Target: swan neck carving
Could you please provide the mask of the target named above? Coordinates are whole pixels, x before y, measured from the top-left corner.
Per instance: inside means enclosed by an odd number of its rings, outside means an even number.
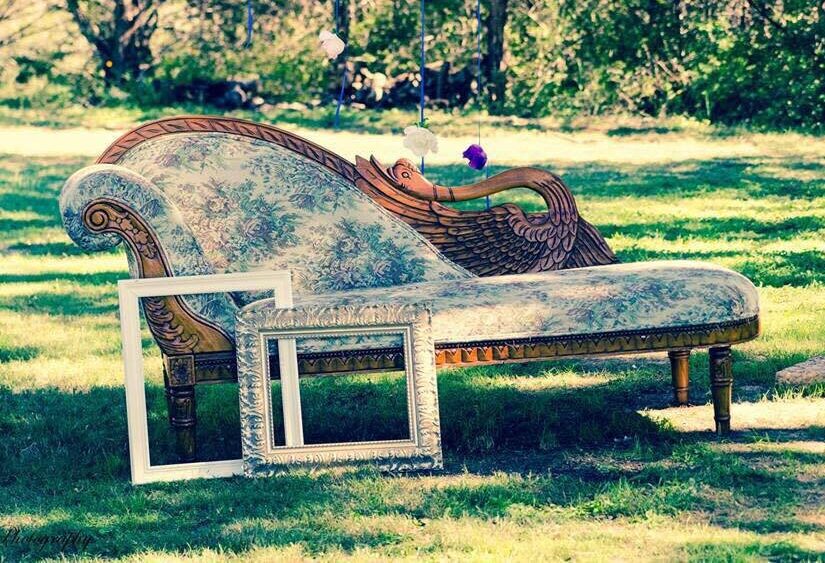
[[[410,160],[402,158],[389,168],[384,167],[375,157],[371,157],[371,162],[374,168],[383,174],[390,184],[406,194],[425,201],[454,202],[476,199],[514,188],[527,188],[540,195],[549,209],[559,209],[576,210],[575,200],[567,188],[551,173],[541,169],[525,167],[508,170],[474,184],[459,186],[442,186],[427,180],[417,167]]]

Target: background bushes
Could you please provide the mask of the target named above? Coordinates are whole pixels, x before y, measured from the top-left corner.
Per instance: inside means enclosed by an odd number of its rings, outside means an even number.
[[[432,106],[486,108],[489,112],[530,117],[628,113],[653,116],[683,115],[719,123],[820,129],[825,120],[825,4],[820,0],[482,0],[483,36],[480,88],[476,73],[475,0],[427,0],[427,95]],[[418,81],[418,3],[412,0],[342,0],[337,26],[349,45],[347,64],[326,61],[316,42],[319,30],[334,28],[332,1],[301,0],[253,1],[255,19],[253,44],[246,48],[246,3],[242,0],[93,0],[19,4],[25,7],[0,18],[7,40],[0,40],[0,52],[10,64],[3,64],[6,103],[120,103],[160,105],[185,101],[208,104],[252,106],[296,102],[313,106],[336,98],[342,74],[347,73],[346,101],[375,107],[409,107],[415,104]],[[137,26],[148,48],[122,39]],[[10,38],[10,30],[24,25],[28,33]],[[19,94],[9,93],[9,83]]]

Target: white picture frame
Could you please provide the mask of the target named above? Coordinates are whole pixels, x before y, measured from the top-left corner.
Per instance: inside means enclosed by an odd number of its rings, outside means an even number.
[[[236,317],[236,334],[242,444],[245,475],[252,477],[276,474],[292,466],[336,465],[368,462],[388,471],[439,469],[443,467],[434,348],[431,329],[431,314],[425,307],[408,305],[313,307],[280,309],[260,303],[245,307]],[[349,337],[364,335],[401,335],[404,343],[404,367],[406,375],[409,439],[304,445],[302,435],[288,428],[289,421],[300,424],[300,394],[286,389],[298,388],[298,369],[295,338]],[[285,445],[275,445],[268,354],[269,339],[278,339],[284,411]],[[286,343],[287,354],[283,356],[281,346]]]
[[[202,478],[228,477],[244,473],[242,459],[157,465],[152,465],[150,457],[141,335],[140,314],[140,298],[212,293],[273,290],[277,307],[291,307],[293,302],[290,272],[285,270],[223,274],[119,280],[118,287],[120,318],[131,475],[131,482],[136,485],[154,482]],[[288,349],[289,343],[285,343],[283,352],[289,357],[295,357],[295,351]]]

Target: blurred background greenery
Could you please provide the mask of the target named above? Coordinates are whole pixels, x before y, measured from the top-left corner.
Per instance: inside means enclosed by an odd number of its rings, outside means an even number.
[[[475,111],[524,117],[626,114],[658,117],[684,116],[711,123],[773,129],[794,128],[818,133],[825,122],[825,5],[821,0],[482,0],[481,81],[477,80],[475,0],[427,0],[427,105],[456,113]],[[346,103],[353,108],[413,108],[417,102],[419,5],[415,0],[343,0],[335,23],[333,0],[253,0],[254,30],[252,45],[246,46],[247,3],[243,0],[0,0],[0,104],[12,109],[67,107],[71,105],[150,108],[184,104],[256,111],[303,110],[334,104],[343,74],[347,74]],[[337,27],[348,44],[346,60],[328,61],[319,47],[318,32]]]

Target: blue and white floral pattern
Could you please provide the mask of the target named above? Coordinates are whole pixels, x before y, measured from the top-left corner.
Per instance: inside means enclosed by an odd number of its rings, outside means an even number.
[[[85,230],[79,217],[88,202],[106,196],[134,208],[156,233],[176,276],[267,269],[292,270],[296,306],[396,303],[427,304],[432,310],[435,342],[442,343],[676,327],[743,320],[758,314],[757,290],[745,277],[724,268],[696,262],[654,262],[604,266],[544,273],[478,278],[445,258],[423,237],[370,200],[363,192],[317,163],[276,145],[223,133],[183,133],[146,141],[126,153],[119,166],[95,165],[78,172],[65,183],[60,202],[65,226],[72,239],[85,249],[98,250],[112,246],[120,240],[114,235],[96,235]],[[185,296],[193,310],[234,335],[234,316],[240,306],[271,307],[273,303],[260,294]],[[306,341],[301,348],[305,351],[321,344]]]
[[[472,274],[444,258],[429,242],[407,225],[397,220],[354,186],[317,163],[271,143],[223,133],[181,133],[148,141],[127,152],[118,165],[96,165],[83,169],[68,180],[59,200],[66,229],[73,240],[88,251],[109,248],[120,242],[117,235],[89,233],[82,224],[81,215],[87,204],[98,197],[107,197],[134,208],[157,234],[175,276],[244,271],[291,269],[295,295],[369,287],[386,287],[407,283],[470,278]],[[184,296],[193,310],[234,335],[234,314],[239,306],[269,295],[265,293],[234,293],[228,296]]]
[[[113,165],[93,165],[85,168],[72,175],[65,184],[60,197],[60,207],[64,226],[72,239],[87,251],[105,250],[121,242],[119,236],[112,233],[99,234],[88,231],[82,224],[82,214],[89,202],[95,199],[104,197],[134,209],[156,234],[161,242],[173,272],[177,276],[219,273],[205,257],[192,231],[186,223],[175,205],[160,191],[143,177],[128,169]],[[225,293],[215,294],[201,294],[185,296],[185,300],[195,313],[212,321],[232,335],[234,331],[234,315],[239,308]],[[139,276],[132,256],[127,252],[130,273],[133,278]]]
[[[706,263],[686,261],[656,261],[602,266],[541,273],[487,277],[445,282],[439,281],[393,287],[332,293],[298,298],[295,306],[333,306],[389,303],[396,304],[426,304],[433,313],[433,330],[435,343],[454,343],[545,336],[565,336],[594,333],[673,328],[747,320],[759,314],[757,290],[747,278],[728,269]],[[251,308],[272,306],[265,300],[247,306]]]
[[[139,173],[166,195],[178,208],[185,222],[192,230],[207,260],[219,272],[249,271],[259,269],[291,269],[294,289],[297,295],[367,287],[387,287],[400,284],[426,281],[469,278],[471,273],[445,259],[429,242],[411,228],[390,215],[355,186],[313,161],[272,143],[221,133],[169,135],[140,144],[126,154],[119,164]]]

